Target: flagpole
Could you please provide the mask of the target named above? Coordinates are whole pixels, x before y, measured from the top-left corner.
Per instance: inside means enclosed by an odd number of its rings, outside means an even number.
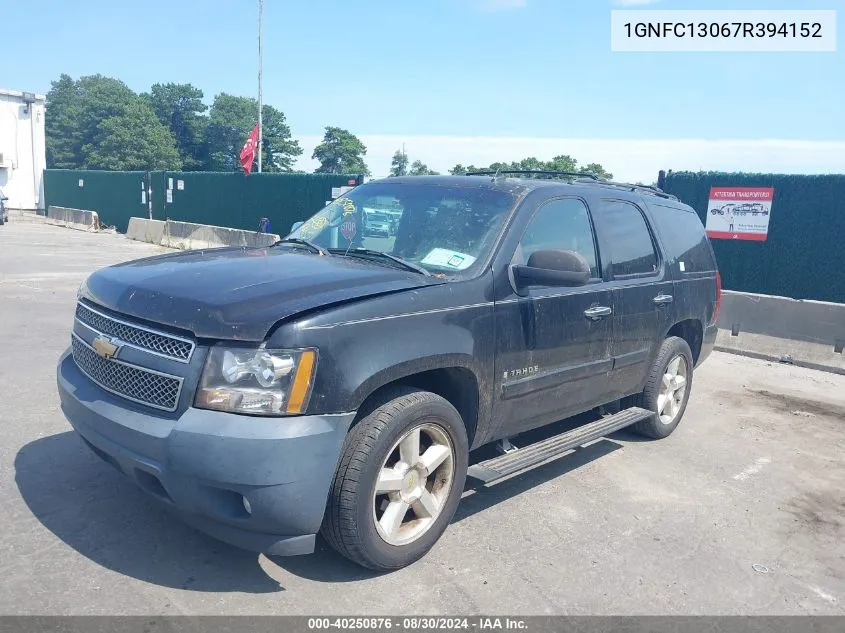
[[[263,105],[262,82],[262,36],[263,0],[259,0],[258,52],[259,56],[258,73],[258,106],[259,110],[258,115],[258,172],[262,173],[262,156],[263,134]]]

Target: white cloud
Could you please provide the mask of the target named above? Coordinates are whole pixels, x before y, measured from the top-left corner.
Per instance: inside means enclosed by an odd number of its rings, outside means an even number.
[[[589,139],[543,138],[363,135],[358,135],[367,148],[366,161],[374,177],[388,176],[392,156],[404,143],[410,160],[419,160],[444,174],[457,163],[484,167],[496,161],[508,162],[532,156],[547,161],[558,154],[570,154],[582,165],[594,162],[602,164],[617,180],[654,182],[660,169],[685,170],[706,170],[809,174],[845,173],[845,141],[810,141],[771,139],[766,140],[642,139]],[[310,158],[314,147],[323,139],[319,136],[298,137],[304,151],[296,167],[311,172],[319,164]]]
[[[527,0],[477,0],[476,4],[479,9],[486,12],[497,12],[523,8],[527,5]]]
[[[636,6],[643,6],[656,4],[662,1],[660,0],[613,0],[613,4],[619,6],[627,7]]]

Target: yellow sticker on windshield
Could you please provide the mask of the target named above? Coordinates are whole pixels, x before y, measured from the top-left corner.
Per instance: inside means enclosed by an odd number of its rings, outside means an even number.
[[[313,237],[327,226],[329,223],[328,219],[324,216],[315,216],[306,221],[299,229],[299,233],[303,238],[308,239]]]
[[[353,201],[347,198],[339,200],[343,206],[343,215],[355,214],[355,206]]]

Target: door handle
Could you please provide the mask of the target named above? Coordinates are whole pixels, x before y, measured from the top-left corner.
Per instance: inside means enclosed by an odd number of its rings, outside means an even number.
[[[665,294],[659,294],[653,298],[654,305],[661,306],[673,303],[673,296]]]
[[[592,320],[598,320],[603,318],[612,314],[612,310],[610,307],[602,306],[596,306],[588,309],[584,311],[584,315],[588,318]]]

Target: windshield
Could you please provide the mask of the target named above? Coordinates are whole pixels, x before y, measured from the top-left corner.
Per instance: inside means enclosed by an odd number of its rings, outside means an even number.
[[[485,188],[429,184],[374,182],[359,186],[331,203],[292,232],[288,237],[304,239],[326,249],[348,249],[363,248],[386,253],[418,265],[432,273],[460,273],[468,270],[486,257],[507,214],[516,201],[514,194]],[[369,231],[367,224],[373,221],[392,223],[389,231]]]

